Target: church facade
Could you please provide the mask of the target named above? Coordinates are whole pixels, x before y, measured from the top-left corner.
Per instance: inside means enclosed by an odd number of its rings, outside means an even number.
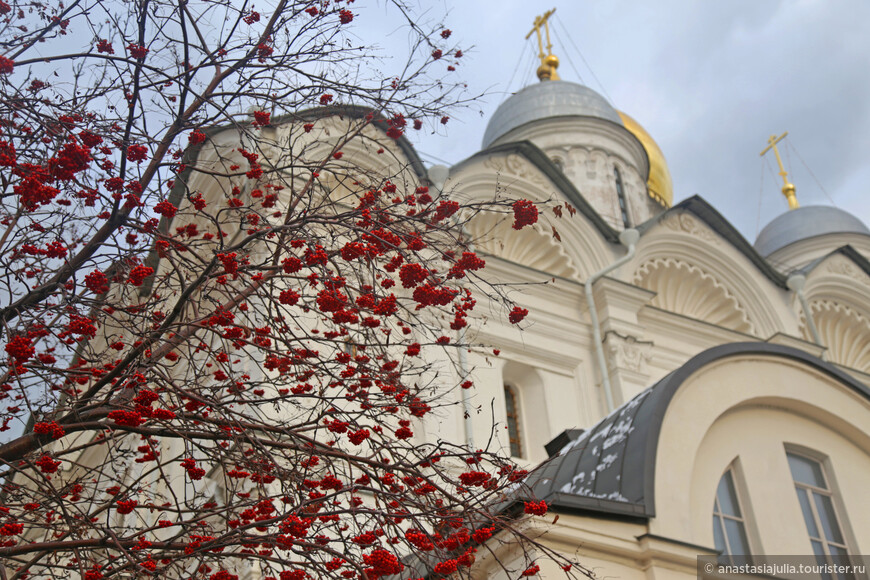
[[[511,301],[530,312],[518,329],[501,311],[464,339],[479,345],[443,367],[443,372],[471,373],[476,388],[454,393],[453,413],[442,413],[414,427],[422,440],[463,442],[475,449],[491,444],[530,471],[529,494],[550,506],[534,527],[545,545],[575,559],[603,578],[695,578],[698,555],[763,563],[765,555],[815,555],[822,561],[870,552],[870,502],[866,490],[870,466],[870,229],[858,218],[834,207],[806,207],[787,211],[770,223],[753,242],[745,239],[708,201],[695,195],[674,205],[672,183],[663,153],[642,126],[588,87],[559,79],[531,85],[507,99],[489,121],[480,152],[452,167],[425,168],[407,139],[388,139],[376,129],[343,145],[345,157],[373,174],[390,175],[410,188],[425,183],[466,202],[490,202],[495,195],[532,200],[546,210],[537,224],[517,232],[498,213],[480,213],[469,221],[465,233],[486,262],[487,281],[512,285]],[[287,154],[277,143],[303,144],[327,152],[336,136],[346,134],[351,113],[336,117],[325,111],[313,131],[296,140],[292,123],[263,129],[258,145],[265,161]],[[503,546],[488,555],[479,554],[474,573],[481,577],[508,578],[507,570],[526,570],[530,559]],[[214,134],[215,149],[235,150],[240,133],[233,130]],[[562,571],[541,561],[541,578],[561,577]],[[341,193],[341,184],[324,178],[323,190]],[[198,163],[223,163],[201,152]],[[192,184],[218,196],[219,188]]]
[[[453,393],[455,412],[429,417],[413,430],[421,440],[464,442],[471,448],[494,447],[531,471],[527,493],[548,503],[550,512],[532,525],[543,544],[576,560],[602,578],[696,578],[698,555],[763,563],[765,555],[815,555],[822,561],[870,552],[870,502],[866,489],[870,473],[870,229],[858,218],[834,207],[806,207],[787,211],[770,223],[753,242],[745,239],[708,201],[695,195],[674,205],[672,183],[663,153],[642,126],[588,87],[559,79],[531,85],[507,99],[490,119],[480,152],[452,167],[426,170],[406,138],[388,139],[376,127],[343,145],[345,158],[374,175],[390,175],[407,188],[427,183],[457,200],[489,202],[498,194],[539,203],[545,217],[518,232],[497,213],[474,215],[464,231],[486,263],[487,281],[511,284],[511,301],[530,312],[518,329],[501,311],[464,338],[477,345],[442,370],[472,374],[475,389]],[[265,164],[290,153],[309,147],[326,156],[337,135],[347,134],[353,111],[345,109],[342,116],[323,111],[311,133],[288,123],[261,129],[257,146]],[[528,569],[530,554],[514,554],[508,544],[478,555],[474,575],[509,579],[508,571]],[[240,144],[238,130],[220,130],[210,137],[215,146],[199,153],[198,165],[223,164]],[[218,198],[224,191],[205,177],[189,186]],[[562,577],[562,570],[541,560],[541,578]],[[342,184],[324,175],[323,190],[342,196]]]
[[[428,427],[431,435],[480,445],[495,424],[502,450],[535,471],[529,482],[533,495],[550,503],[550,513],[541,520],[545,543],[577,558],[602,578],[694,578],[699,555],[761,563],[766,555],[815,555],[819,561],[870,552],[870,501],[866,490],[870,465],[870,231],[860,219],[834,207],[805,207],[788,211],[771,222],[753,243],[747,240],[707,201],[696,196],[675,204],[665,157],[641,126],[586,86],[559,80],[544,80],[509,97],[490,119],[479,153],[451,168],[440,186],[465,199],[490,199],[495,191],[560,207],[532,228],[517,233],[493,216],[480,215],[468,226],[478,252],[486,254],[488,276],[524,285],[511,298],[531,312],[521,332],[492,318],[475,339],[499,348],[500,356],[481,350],[468,356],[477,389],[468,402],[470,420],[458,413]],[[503,577],[499,566],[483,559],[480,570],[491,577]],[[562,571],[542,568],[542,577],[556,577]]]

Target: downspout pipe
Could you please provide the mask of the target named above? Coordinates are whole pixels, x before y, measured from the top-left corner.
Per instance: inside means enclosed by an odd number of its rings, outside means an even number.
[[[636,246],[640,236],[638,230],[632,228],[623,231],[619,236],[620,243],[627,248],[627,253],[622,257],[603,269],[589,276],[585,283],[585,292],[593,334],[593,339],[597,362],[600,372],[605,395],[608,414],[614,410],[614,403],[608,368],[606,363],[599,320],[593,294],[593,288],[596,281],[628,262],[635,256]]]
[[[468,389],[460,389],[464,421],[464,432],[466,445],[470,451],[474,451],[473,424],[473,416]],[[433,165],[427,172],[428,180],[434,189],[440,194],[449,176],[449,168],[444,165]],[[457,341],[460,345],[459,352],[459,369],[463,381],[467,380],[470,373],[466,348],[462,346],[465,342],[465,329],[457,330]],[[463,227],[460,233],[464,235],[467,233]]]
[[[806,277],[802,274],[792,274],[787,279],[786,284],[789,289],[795,292],[798,298],[804,313],[805,318],[811,334],[815,343],[820,347],[825,348],[821,340],[818,330],[812,317],[812,313],[810,307],[803,290],[806,282]],[[826,352],[823,350],[821,358],[826,360]]]

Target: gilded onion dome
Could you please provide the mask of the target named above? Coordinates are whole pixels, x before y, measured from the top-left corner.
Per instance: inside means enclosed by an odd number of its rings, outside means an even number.
[[[663,153],[657,144],[644,128],[631,117],[625,113],[617,111],[625,128],[629,131],[640,141],[647,153],[649,160],[649,174],[647,185],[649,196],[665,207],[670,208],[673,202],[673,187],[670,173]]]

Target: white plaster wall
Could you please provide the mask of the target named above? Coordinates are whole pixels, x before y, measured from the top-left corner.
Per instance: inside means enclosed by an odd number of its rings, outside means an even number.
[[[865,483],[870,467],[870,402],[843,384],[800,363],[782,358],[747,356],[719,361],[701,370],[682,385],[667,410],[659,442],[656,475],[656,517],[649,526],[652,533],[701,545],[712,545],[711,513],[717,481],[735,458],[739,458],[752,513],[763,551],[772,554],[809,554],[810,548],[785,457],[785,445],[801,445],[826,457],[838,484],[837,492],[846,510],[840,525],[853,532],[855,554],[870,546],[870,522],[862,515],[870,512]]]

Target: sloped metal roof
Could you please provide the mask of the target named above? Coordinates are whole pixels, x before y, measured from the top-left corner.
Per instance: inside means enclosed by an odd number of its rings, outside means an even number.
[[[870,401],[870,388],[833,366],[801,350],[781,345],[753,342],[741,342],[714,347],[695,356],[685,364],[627,402],[585,432],[573,431],[574,437],[560,449],[549,448],[555,455],[525,480],[527,490],[534,498],[546,500],[551,506],[608,515],[647,519],[655,516],[655,474],[658,440],[668,406],[682,383],[699,369],[721,359],[750,354],[792,358],[835,378]]]

